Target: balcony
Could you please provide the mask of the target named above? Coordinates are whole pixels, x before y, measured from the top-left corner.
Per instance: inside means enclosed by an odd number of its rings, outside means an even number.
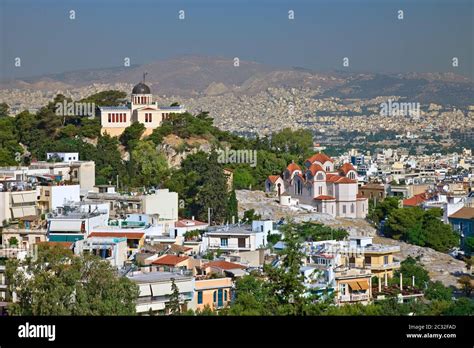
[[[213,249],[230,250],[250,250],[252,247],[250,243],[240,244],[234,243],[230,243],[227,245],[222,245],[218,243],[212,243],[209,245],[209,249]]]
[[[400,262],[390,262],[392,263],[380,264],[375,264],[363,263],[362,266],[351,263],[348,264],[349,268],[369,269],[372,270],[382,270],[398,268],[400,267]]]
[[[362,294],[352,294],[342,295],[338,296],[339,303],[340,302],[352,302],[365,301],[369,300],[369,295],[364,293]]]
[[[365,267],[372,270],[382,270],[391,269],[400,268],[400,262],[390,262],[392,263],[380,264],[365,264]]]

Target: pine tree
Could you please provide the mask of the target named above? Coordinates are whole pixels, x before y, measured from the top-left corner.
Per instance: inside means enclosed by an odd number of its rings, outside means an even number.
[[[232,190],[232,191],[229,196],[228,205],[228,211],[227,209],[228,215],[228,219],[229,223],[232,223],[233,216],[236,223],[238,220],[238,202],[236,197],[235,190]]]
[[[175,282],[175,281],[174,277],[170,280],[172,281],[171,288],[172,291],[168,305],[169,314],[174,315],[179,315],[181,311],[179,297],[179,290]]]

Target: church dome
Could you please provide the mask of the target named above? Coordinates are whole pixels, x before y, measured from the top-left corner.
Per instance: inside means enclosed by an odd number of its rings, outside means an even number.
[[[150,88],[145,84],[141,82],[139,83],[133,87],[132,94],[151,94]]]

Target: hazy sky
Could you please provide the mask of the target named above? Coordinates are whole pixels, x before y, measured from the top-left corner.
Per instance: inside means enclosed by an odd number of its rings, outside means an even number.
[[[348,57],[351,71],[386,72],[443,72],[452,71],[474,79],[474,0],[249,0],[16,0],[0,0],[0,68],[1,78],[12,78],[91,68],[122,66],[124,57],[131,57],[131,64],[139,64],[186,54],[232,57],[285,67],[298,66],[322,71],[342,69],[342,57]],[[459,57],[459,67],[455,69],[450,65],[453,57]],[[21,57],[21,68],[14,68],[14,57]],[[76,10],[76,20],[69,20],[69,10]],[[288,20],[288,10],[295,10],[295,20]],[[397,20],[397,10],[404,10],[404,20]],[[178,20],[179,10],[185,10],[185,20]]]

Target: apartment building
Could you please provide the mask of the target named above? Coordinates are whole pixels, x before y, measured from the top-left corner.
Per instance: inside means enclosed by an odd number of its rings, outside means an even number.
[[[202,240],[202,251],[205,252],[208,250],[221,250],[227,252],[254,251],[261,248],[265,248],[268,244],[267,239],[268,235],[272,233],[273,229],[273,221],[254,221],[252,226],[246,225],[238,225],[219,227],[211,229],[204,233]]]
[[[209,279],[195,279],[195,290],[193,302],[193,306],[195,310],[202,310],[207,307],[213,310],[218,310],[227,306],[230,304],[232,297],[232,291],[233,285],[232,278],[226,277],[221,278]]]
[[[37,199],[37,195],[36,190],[32,189],[26,189],[28,190],[12,191],[4,191],[0,192],[0,226],[4,224],[5,221],[14,220],[30,216],[37,216],[38,212],[36,203]]]
[[[98,256],[104,260],[106,260],[111,263],[111,265],[117,268],[123,268],[127,260],[127,239],[123,237],[103,237],[93,236],[86,239],[76,241],[74,245],[74,253],[78,255],[86,253]]]
[[[182,311],[186,311],[191,306],[194,299],[195,280],[192,275],[167,272],[153,272],[143,273],[133,273],[127,276],[128,278],[139,286],[139,296],[137,301],[136,310],[137,314],[148,314],[151,312],[157,314],[169,314],[168,306],[172,290],[171,288],[173,280],[178,288],[179,294],[179,300]]]

